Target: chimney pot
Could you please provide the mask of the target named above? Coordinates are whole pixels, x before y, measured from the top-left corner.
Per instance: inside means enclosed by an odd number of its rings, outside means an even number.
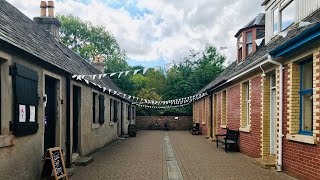
[[[40,16],[42,17],[46,17],[46,12],[47,6],[46,1],[41,1],[40,6],[41,11],[40,12]]]
[[[100,56],[99,61],[99,63],[103,63],[103,56]]]
[[[48,1],[48,7],[47,5],[48,9],[48,17],[54,17],[54,2],[52,1]]]

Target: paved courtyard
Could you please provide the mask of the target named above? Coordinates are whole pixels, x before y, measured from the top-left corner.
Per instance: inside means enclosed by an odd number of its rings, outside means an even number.
[[[171,131],[167,132],[161,131],[139,131],[137,137],[128,139],[124,141],[118,141],[106,147],[94,155],[94,162],[84,167],[77,168],[76,173],[71,179],[76,180],[88,179],[92,180],[97,179],[118,180],[122,179],[141,180],[146,179],[151,180],[182,179],[191,179],[208,180],[215,179],[219,180],[230,179],[255,179],[259,180],[266,179],[293,179],[283,173],[279,173],[272,169],[263,169],[251,163],[251,159],[240,153],[225,153],[222,148],[216,148],[215,145],[204,139],[204,136],[193,136],[185,131]]]

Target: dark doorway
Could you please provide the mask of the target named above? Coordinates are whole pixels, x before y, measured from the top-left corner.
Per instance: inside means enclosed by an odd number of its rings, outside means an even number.
[[[80,113],[79,115],[80,109],[80,101],[81,93],[80,95],[81,90],[80,87],[76,86],[73,86],[73,148],[72,152],[75,153],[79,152],[78,151],[79,135],[79,123]]]
[[[57,83],[55,79],[49,77],[45,77],[45,90],[46,98],[45,117],[45,121],[44,144],[44,151],[45,151],[49,148],[55,147],[56,126],[57,101],[56,94],[56,87]]]
[[[73,86],[73,121],[73,140],[72,151],[73,153],[77,153],[78,152],[79,136],[79,129],[80,107],[80,98],[81,96],[80,91],[80,87],[76,86]]]

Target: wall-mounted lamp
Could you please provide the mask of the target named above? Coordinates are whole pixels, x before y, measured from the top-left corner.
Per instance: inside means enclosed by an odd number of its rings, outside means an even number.
[[[266,77],[266,75],[264,71],[260,65],[260,68],[263,72],[261,76],[262,78]]]

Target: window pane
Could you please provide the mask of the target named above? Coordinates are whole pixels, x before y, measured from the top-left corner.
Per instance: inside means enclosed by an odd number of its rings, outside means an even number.
[[[313,61],[309,62],[303,65],[303,90],[308,89],[312,89],[313,87],[313,66],[312,62]]]
[[[312,94],[307,94],[302,96],[303,105],[302,103],[303,108],[302,121],[303,122],[302,126],[302,130],[306,130],[311,131],[313,130],[312,116]]]
[[[293,23],[294,23],[295,13],[295,8],[294,1],[292,2],[286,7],[281,11],[281,31],[285,30],[285,29]]]
[[[278,8],[277,8],[273,10],[273,32],[275,35],[278,31],[278,21],[279,13]]]
[[[253,47],[252,44],[247,44],[247,55],[248,55],[253,51]]]
[[[252,32],[250,31],[251,32],[247,32],[247,41],[245,42],[250,43],[252,42]]]
[[[276,86],[276,81],[275,74],[272,74],[270,80],[271,78],[271,88]]]

